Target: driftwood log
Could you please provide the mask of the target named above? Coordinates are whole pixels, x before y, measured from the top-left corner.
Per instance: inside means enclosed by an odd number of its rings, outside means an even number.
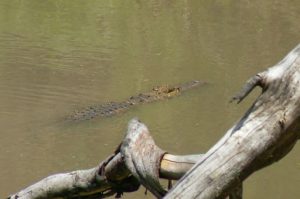
[[[287,154],[293,147],[299,138],[300,132],[300,125],[299,121],[300,111],[300,44],[284,58],[284,59],[274,66],[263,72],[257,74],[248,81],[242,90],[233,100],[240,102],[251,92],[254,87],[259,86],[262,88],[262,93],[241,119],[231,128],[219,142],[208,151],[186,175],[182,177],[173,190],[170,191],[165,198],[199,198],[204,199],[221,198],[227,195],[236,185],[241,186],[242,181],[252,173],[279,160]]]
[[[157,147],[149,133],[147,127],[136,119],[132,119],[129,123],[125,139],[115,152],[100,163],[97,167],[85,170],[80,170],[67,173],[56,174],[45,178],[38,182],[13,195],[8,198],[15,199],[54,198],[104,198],[116,194],[116,197],[120,197],[125,192],[129,192],[136,191],[142,183],[151,192],[158,197],[165,195],[166,191],[158,182],[159,177],[172,180],[179,180],[203,155],[185,155],[181,156],[168,154]],[[144,168],[144,173],[140,172]]]
[[[130,122],[124,139],[114,153],[96,167],[88,170],[78,171],[50,176],[9,197],[10,199],[23,198],[29,199],[38,198],[103,198],[114,194],[119,197],[125,192],[136,191],[141,184],[148,189],[156,198],[189,198],[210,199],[221,198],[242,199],[242,182],[254,172],[279,160],[291,150],[300,137],[300,44],[279,63],[263,72],[259,73],[250,79],[239,94],[232,99],[240,102],[257,86],[262,87],[262,92],[242,118],[205,154],[182,156],[171,155],[156,146],[146,126],[135,119]],[[179,180],[172,189],[166,190],[159,182],[159,178]]]

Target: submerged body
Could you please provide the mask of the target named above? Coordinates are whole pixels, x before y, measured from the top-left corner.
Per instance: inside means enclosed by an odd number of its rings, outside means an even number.
[[[107,117],[115,115],[119,113],[124,112],[133,106],[140,104],[148,103],[157,101],[174,97],[179,95],[185,91],[199,86],[205,84],[205,82],[195,80],[193,81],[187,82],[179,85],[171,86],[166,85],[154,87],[151,91],[132,96],[126,100],[121,102],[110,102],[100,105],[94,105],[79,111],[74,112],[73,114],[68,117],[68,120],[75,121],[79,121],[88,120],[92,119],[96,117]]]

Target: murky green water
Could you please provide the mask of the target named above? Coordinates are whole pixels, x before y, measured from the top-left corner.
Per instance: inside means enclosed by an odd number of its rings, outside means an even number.
[[[300,5],[299,1],[247,1],[217,0],[211,1],[189,0],[177,1],[140,0],[128,1],[91,1],[75,0],[71,1],[1,0],[0,5],[0,122],[1,130],[0,149],[0,199],[48,175],[60,172],[94,167],[113,150],[120,141],[130,118],[137,116],[148,125],[158,145],[170,152],[183,154],[204,152],[215,143],[234,122],[240,117],[255,98],[255,93],[240,105],[229,104],[228,100],[243,84],[247,78],[277,62],[300,41],[299,11]],[[176,84],[195,79],[210,81],[208,86],[194,90],[174,99],[137,107],[124,114],[114,117],[76,123],[64,123],[64,118],[75,110],[89,105],[125,99],[129,96],[161,84]],[[278,163],[251,176],[245,183],[245,198],[283,199],[282,198],[296,199],[300,197],[300,149],[298,145],[288,156]],[[143,196],[143,189],[138,193],[126,194],[124,198],[153,198],[149,195]]]

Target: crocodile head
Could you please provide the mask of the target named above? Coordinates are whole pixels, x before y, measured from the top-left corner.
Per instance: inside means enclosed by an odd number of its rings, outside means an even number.
[[[206,84],[206,82],[197,80],[192,80],[194,81],[188,81],[190,82],[183,83],[179,85],[176,86],[181,90],[179,91],[185,91],[201,85]]]

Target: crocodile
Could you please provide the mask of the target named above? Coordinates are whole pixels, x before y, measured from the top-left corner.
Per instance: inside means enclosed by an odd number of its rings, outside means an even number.
[[[132,96],[126,100],[121,102],[110,102],[98,105],[93,105],[81,110],[77,111],[70,115],[67,119],[73,121],[78,121],[89,120],[98,117],[107,117],[115,115],[126,111],[132,107],[137,105],[142,104],[158,101],[171,98],[178,96],[183,92],[202,85],[207,83],[206,82],[195,80],[184,83],[173,86],[165,85],[157,86],[148,92],[142,93]]]

